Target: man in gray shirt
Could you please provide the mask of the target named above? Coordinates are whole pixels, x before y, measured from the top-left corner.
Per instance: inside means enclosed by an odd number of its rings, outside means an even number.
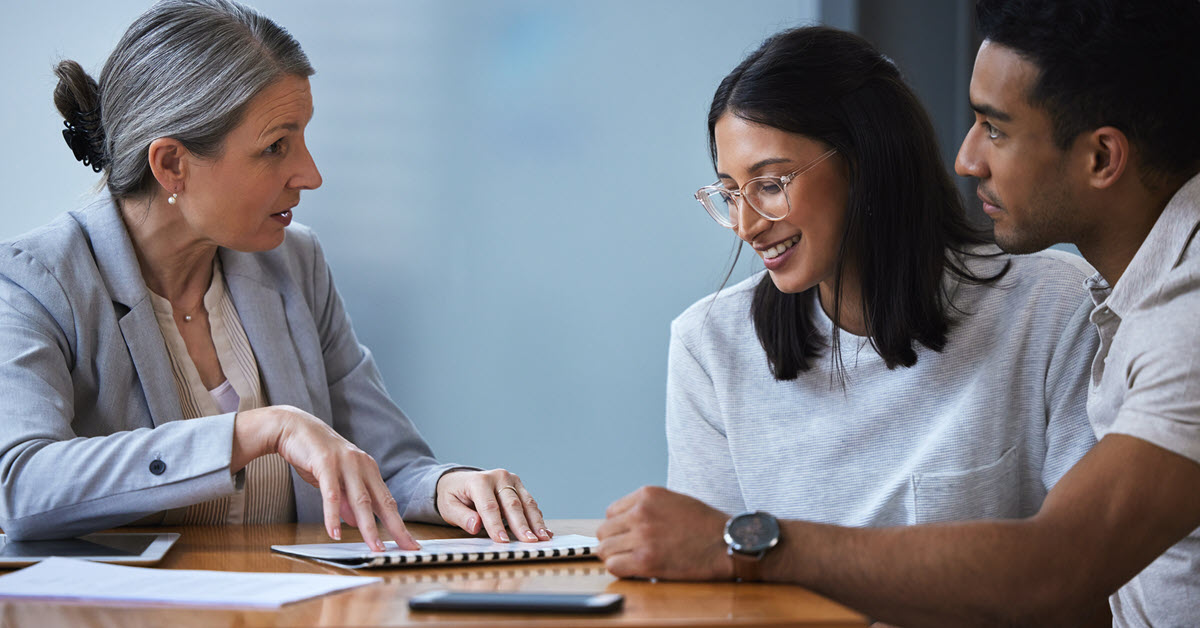
[[[1058,242],[1072,242],[1099,272],[1086,283],[1095,304],[1091,317],[1102,343],[1093,363],[1087,412],[1100,443],[1055,485],[1036,514],[1025,519],[866,529],[793,521],[755,528],[771,537],[757,554],[763,579],[799,583],[889,622],[907,625],[1077,625],[1107,595],[1117,626],[1192,626],[1200,624],[1200,326],[1200,40],[1200,3],[1196,0],[979,0],[979,26],[985,39],[977,57],[969,95],[977,120],[962,145],[955,169],[979,180],[979,196],[995,225],[996,242],[1011,252],[1033,252]],[[706,532],[719,527],[726,515],[691,498],[661,489],[643,489],[613,504],[600,535],[607,545],[645,548],[635,552],[601,552],[614,573],[647,577],[730,578],[734,547]],[[622,535],[637,535],[639,543],[615,542]]]

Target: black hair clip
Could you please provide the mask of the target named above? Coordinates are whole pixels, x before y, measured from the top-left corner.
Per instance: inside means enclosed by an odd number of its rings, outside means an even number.
[[[64,138],[67,144],[71,149],[75,158],[86,166],[91,165],[94,171],[99,172],[100,168],[90,160],[88,153],[88,141],[85,135],[68,122],[64,121],[65,128],[62,132]]]
[[[86,166],[90,166],[97,173],[101,172],[103,165],[103,132],[100,125],[99,109],[87,112],[77,112],[78,124],[73,124],[69,121],[64,121],[65,128],[62,132],[64,139],[71,150],[75,158]]]

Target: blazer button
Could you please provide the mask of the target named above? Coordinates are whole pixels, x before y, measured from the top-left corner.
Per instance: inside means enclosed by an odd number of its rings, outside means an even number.
[[[166,465],[163,461],[159,459],[154,459],[149,465],[149,470],[152,474],[156,475],[160,475],[164,473],[166,469]]]

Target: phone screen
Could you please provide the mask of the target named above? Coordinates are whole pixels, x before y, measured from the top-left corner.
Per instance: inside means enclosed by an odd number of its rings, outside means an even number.
[[[623,605],[623,596],[616,594],[525,593],[519,592],[471,592],[438,590],[419,595],[409,599],[409,607],[414,610],[446,610],[488,612],[545,612],[568,613],[606,613],[619,611]]]

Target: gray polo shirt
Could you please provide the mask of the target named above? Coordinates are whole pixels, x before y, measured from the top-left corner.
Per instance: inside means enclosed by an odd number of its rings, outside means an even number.
[[[1101,346],[1093,361],[1087,411],[1098,439],[1112,432],[1133,436],[1200,463],[1200,238],[1196,237],[1200,222],[1200,174],[1183,186],[1173,197],[1116,285],[1112,287],[1097,274],[1087,281],[1095,306],[1090,317],[1101,337]],[[1111,598],[1115,626],[1200,626],[1200,529],[1170,548]]]
[[[759,508],[781,517],[852,526],[904,525],[966,519],[1028,516],[1037,512],[1050,486],[1096,443],[1085,413],[1088,367],[1098,341],[1086,316],[1092,307],[1082,283],[1094,271],[1078,256],[1052,251],[1029,256],[974,258],[970,266],[980,274],[993,274],[1006,259],[1013,263],[1008,275],[993,285],[962,283],[947,275],[946,288],[961,311],[941,353],[919,346],[914,367],[889,369],[865,338],[835,330],[818,304],[814,310],[817,326],[824,335],[839,333],[847,379],[844,389],[832,379],[829,351],[795,381],[775,381],[750,319],[750,300],[761,274],[695,304],[673,322],[668,371],[667,430],[669,453],[668,486],[730,513]]]

